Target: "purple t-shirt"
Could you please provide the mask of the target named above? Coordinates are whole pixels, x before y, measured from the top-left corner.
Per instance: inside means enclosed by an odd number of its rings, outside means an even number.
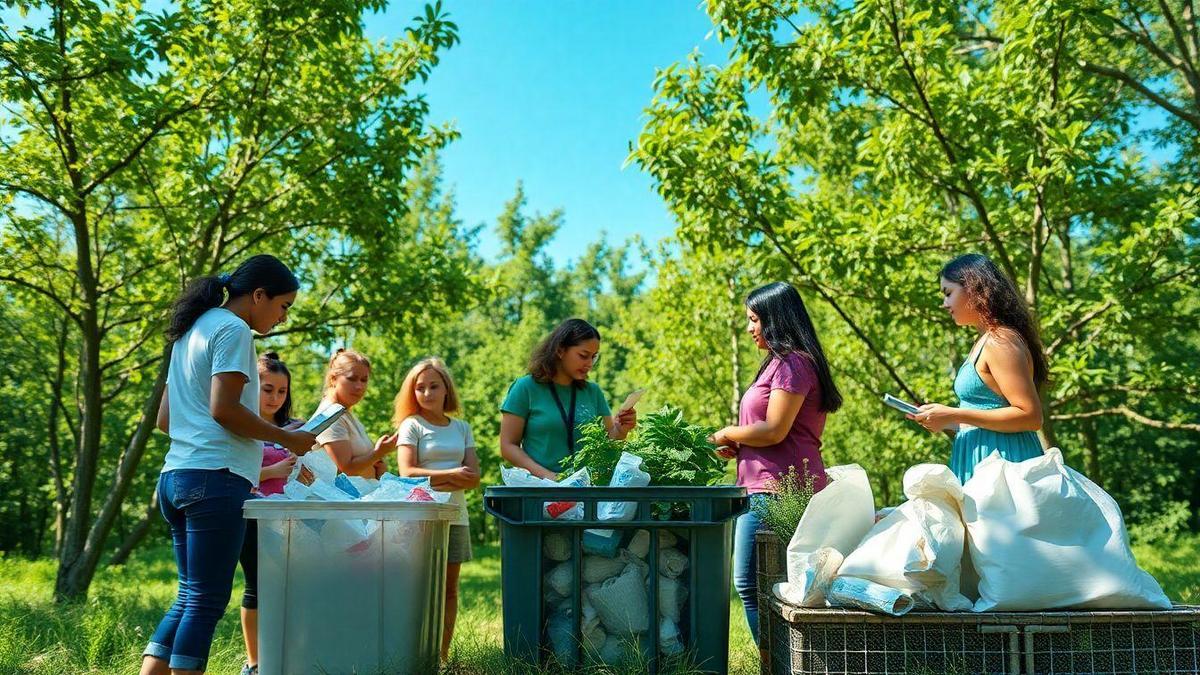
[[[807,458],[807,472],[814,476],[814,488],[818,490],[825,486],[826,477],[820,451],[821,437],[827,414],[820,409],[821,399],[820,385],[813,365],[806,356],[793,353],[781,358],[773,358],[742,397],[739,414],[739,425],[747,425],[765,420],[771,391],[777,389],[803,395],[804,401],[786,437],[775,445],[761,447],[741,446],[738,454],[737,485],[746,487],[749,493],[768,492],[767,481],[776,480],[793,465],[800,474],[805,468],[804,462]]]

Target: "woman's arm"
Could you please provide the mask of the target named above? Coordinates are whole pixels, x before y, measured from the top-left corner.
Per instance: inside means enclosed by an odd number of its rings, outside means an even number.
[[[1002,337],[994,337],[985,344],[983,356],[999,389],[1000,395],[1010,403],[1007,407],[989,410],[957,408],[936,404],[923,405],[912,418],[931,431],[939,431],[957,424],[966,424],[1003,433],[1010,433],[1041,430],[1043,420],[1041,402],[1032,376],[1032,362],[1024,345],[1017,339]]]
[[[260,482],[271,479],[284,478],[290,475],[292,469],[297,459],[295,455],[291,455],[285,459],[270,465],[262,467],[260,471]]]
[[[731,442],[752,447],[763,447],[775,445],[782,441],[790,431],[805,399],[805,395],[781,389],[774,389],[770,392],[765,420],[750,424],[738,426],[728,426],[716,432],[713,436],[713,442],[719,446],[727,445]]]
[[[521,445],[525,428],[525,422],[524,418],[508,413],[502,413],[500,435],[501,455],[503,459],[514,466],[527,469],[532,475],[553,480],[557,478],[557,474],[543,467],[530,457],[523,449]]]
[[[240,397],[247,380],[244,374],[237,372],[222,372],[212,377],[210,395],[210,413],[216,422],[231,432],[242,437],[279,443],[296,455],[302,455],[308,452],[316,441],[315,435],[301,431],[287,431],[275,426],[241,404]]]
[[[157,415],[156,425],[158,429],[165,433],[169,433],[169,414],[168,391],[164,388]]]
[[[324,448],[334,462],[340,472],[350,475],[362,474],[368,468],[373,468],[377,462],[383,459],[395,449],[398,437],[396,434],[390,434],[377,439],[373,452],[358,458],[353,458],[352,443],[348,440],[335,440],[323,444]]]

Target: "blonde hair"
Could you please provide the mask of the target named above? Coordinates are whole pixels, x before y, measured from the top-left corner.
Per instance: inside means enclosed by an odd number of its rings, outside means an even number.
[[[338,376],[345,376],[351,374],[354,365],[360,364],[366,367],[370,371],[370,362],[364,355],[351,349],[339,348],[330,359],[325,376],[324,392],[326,397],[334,386],[334,379]]]
[[[446,390],[443,412],[447,414],[459,411],[459,398],[452,378],[443,360],[436,357],[430,357],[421,360],[411,368],[405,378],[399,391],[394,400],[394,406],[393,425],[398,427],[405,419],[420,412],[421,408],[417,400],[415,389],[417,379],[425,371],[432,370],[438,374],[443,380]]]

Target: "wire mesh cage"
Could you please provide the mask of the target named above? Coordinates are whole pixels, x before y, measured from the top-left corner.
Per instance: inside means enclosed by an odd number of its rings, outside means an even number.
[[[771,597],[763,608],[765,634],[771,635],[763,672],[778,675],[806,675],[812,673],[900,674],[943,673],[1063,674],[1068,673],[1200,673],[1200,606],[1179,606],[1165,611],[1084,611],[957,613],[913,611],[899,618],[837,608],[813,609],[790,606]]]
[[[899,674],[1022,673],[1035,674],[1200,673],[1200,606],[1178,605],[1169,611],[1079,611],[960,613],[913,611],[900,618],[859,611],[833,608],[812,609],[786,605],[772,594],[773,585],[786,579],[785,546],[773,532],[759,531],[756,537],[760,630],[764,675],[807,675],[811,673]]]

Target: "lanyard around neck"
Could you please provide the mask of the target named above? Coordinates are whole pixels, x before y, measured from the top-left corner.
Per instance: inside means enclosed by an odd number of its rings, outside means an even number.
[[[569,415],[558,394],[556,385],[552,380],[548,385],[566,429],[568,452],[568,456],[573,456],[575,450],[574,446],[574,442],[576,411],[576,400],[577,388],[573,385],[571,386],[570,409]]]

